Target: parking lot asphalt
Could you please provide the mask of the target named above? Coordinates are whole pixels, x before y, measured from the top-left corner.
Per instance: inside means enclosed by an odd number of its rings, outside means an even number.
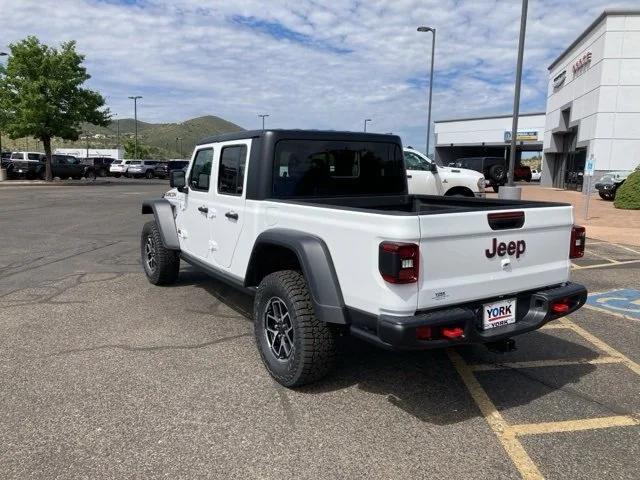
[[[451,350],[400,354],[378,350],[352,339],[344,339],[337,371],[322,383],[295,390],[284,389],[269,378],[254,347],[250,320],[251,300],[184,264],[178,285],[162,288],[148,284],[138,262],[140,229],[147,218],[140,215],[141,200],[161,195],[167,185],[142,181],[78,187],[0,188],[0,470],[2,478],[395,478],[483,478],[636,479],[640,470],[640,322],[633,312],[640,303],[640,253],[639,248],[588,241],[586,258],[576,261],[573,278],[598,295],[590,306],[541,330],[517,338],[517,351],[499,355],[479,346]]]

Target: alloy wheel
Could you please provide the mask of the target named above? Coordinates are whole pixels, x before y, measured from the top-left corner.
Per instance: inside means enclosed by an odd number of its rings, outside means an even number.
[[[271,351],[277,360],[287,360],[292,354],[294,347],[294,333],[291,318],[287,307],[283,300],[278,297],[272,297],[267,303],[264,315],[264,327],[265,335]]]
[[[154,240],[151,236],[148,236],[145,245],[145,261],[150,272],[154,273],[157,267],[156,254],[156,246]]]

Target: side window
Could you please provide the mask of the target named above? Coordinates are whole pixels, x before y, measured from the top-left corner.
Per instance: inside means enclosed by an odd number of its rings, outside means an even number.
[[[410,152],[404,152],[404,157],[407,170],[420,171],[424,171],[428,170],[428,162],[416,155]]]
[[[211,148],[198,150],[194,159],[189,179],[189,187],[195,190],[208,191],[209,189],[209,183],[213,158],[213,149]]]
[[[218,177],[218,193],[233,195],[242,195],[243,191],[247,149],[246,145],[238,145],[223,148],[221,153]]]

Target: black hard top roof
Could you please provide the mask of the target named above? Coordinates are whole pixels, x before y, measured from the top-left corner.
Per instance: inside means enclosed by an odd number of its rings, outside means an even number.
[[[400,143],[400,139],[397,135],[373,133],[324,130],[281,129],[268,129],[266,130],[256,130],[242,131],[206,137],[197,142],[197,145],[264,137],[276,141],[284,138],[288,139],[323,140],[352,141],[383,141]]]

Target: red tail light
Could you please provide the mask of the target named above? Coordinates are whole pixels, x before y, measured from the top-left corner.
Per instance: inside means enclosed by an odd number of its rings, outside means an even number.
[[[573,225],[571,233],[571,241],[569,253],[570,259],[581,258],[584,256],[585,245],[586,241],[586,232],[585,227]]]
[[[569,299],[561,299],[563,300],[556,301],[552,303],[551,302],[550,309],[551,311],[556,314],[564,314],[569,312],[571,307],[571,303]]]
[[[382,242],[379,247],[379,271],[385,281],[396,284],[404,284],[417,282],[419,274],[419,246],[415,244],[388,242]]]
[[[441,332],[441,333],[444,338],[451,339],[455,339],[460,338],[463,336],[464,332],[463,328],[459,327],[442,327]]]

